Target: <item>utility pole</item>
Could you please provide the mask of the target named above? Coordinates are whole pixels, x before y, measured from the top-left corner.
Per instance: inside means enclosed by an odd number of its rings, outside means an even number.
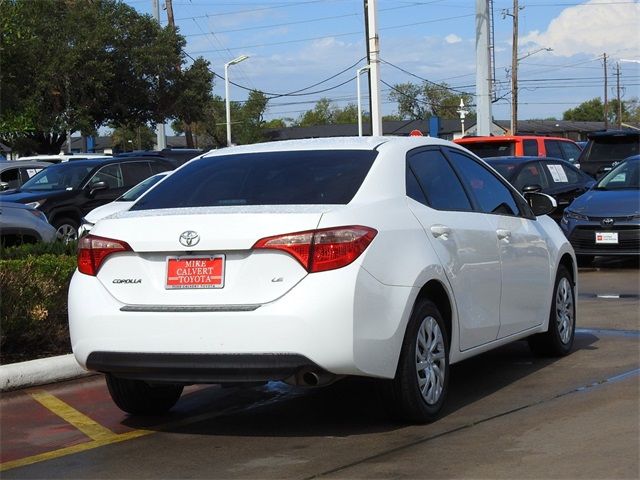
[[[482,136],[491,136],[492,112],[491,114],[492,100],[492,74],[490,68],[491,48],[490,30],[491,32],[489,0],[476,0],[476,93],[477,115],[477,135]]]
[[[173,10],[172,5],[172,0],[165,0],[165,4],[167,12],[168,24],[175,29],[175,22]]]
[[[622,118],[622,103],[621,99],[620,78],[621,73],[620,70],[620,64],[618,61],[616,70],[617,84],[617,88],[616,86],[617,94],[618,109],[617,114],[617,128],[621,130]]]
[[[365,10],[367,14],[367,18],[368,36],[367,40],[368,46],[368,64],[370,68],[369,81],[370,79],[369,89],[371,101],[371,110],[372,136],[380,136],[383,134],[382,127],[381,108],[380,85],[380,66],[379,55],[380,51],[379,40],[377,29],[377,15],[376,0],[365,0]]]
[[[159,150],[166,148],[166,140],[165,127],[164,123],[160,123],[156,125],[156,138],[157,136],[156,144],[157,144],[156,148]],[[154,15],[155,20],[160,24],[160,11],[159,0],[152,0],[152,4]],[[158,82],[160,82],[160,78],[157,78]]]
[[[605,53],[603,54],[604,64],[604,129],[608,131],[608,86],[607,63],[607,54]]]
[[[513,34],[512,57],[511,88],[512,95],[511,102],[511,120],[510,124],[511,134],[515,135],[517,130],[518,88],[517,80],[518,70],[518,19],[519,9],[518,0],[513,0]]]

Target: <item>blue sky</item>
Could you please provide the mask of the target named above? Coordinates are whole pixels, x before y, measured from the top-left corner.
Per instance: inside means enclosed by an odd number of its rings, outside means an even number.
[[[187,40],[186,51],[194,57],[201,56],[210,61],[212,69],[222,77],[225,63],[242,54],[249,55],[249,59],[231,68],[230,79],[240,85],[273,94],[283,94],[303,89],[335,75],[332,79],[303,92],[310,95],[281,96],[270,100],[266,118],[297,117],[324,96],[341,106],[356,102],[355,69],[366,64],[363,0],[174,0],[173,7],[177,25]],[[602,53],[609,55],[609,98],[615,97],[615,65],[620,60],[623,100],[640,96],[640,2],[636,0],[520,0],[519,33],[519,57],[543,48],[553,48],[551,52],[541,51],[521,61],[519,69],[519,119],[562,117],[562,112],[584,101],[604,94]],[[378,0],[378,19],[382,64],[381,79],[390,85],[410,81],[421,84],[420,78],[446,83],[459,90],[475,93],[475,0]],[[509,119],[509,85],[507,69],[511,64],[512,21],[510,15],[503,18],[502,11],[513,7],[513,0],[494,0],[494,18],[497,92],[505,97],[494,105],[493,114],[496,119]],[[151,13],[152,0],[125,0],[141,13]],[[383,114],[395,113],[396,105],[388,100],[388,88],[382,85]],[[247,91],[233,86],[230,97],[238,102],[246,99]],[[224,96],[224,81],[216,79],[214,93]],[[161,22],[166,25],[166,10],[161,10]]]

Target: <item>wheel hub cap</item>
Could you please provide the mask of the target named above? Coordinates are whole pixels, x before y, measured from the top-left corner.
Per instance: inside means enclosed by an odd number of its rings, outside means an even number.
[[[444,386],[446,363],[445,354],[445,349],[443,336],[437,321],[432,317],[427,317],[423,320],[418,332],[418,336],[416,346],[416,366],[418,385],[423,398],[427,404],[432,405],[436,404],[440,398],[442,394]]]
[[[562,278],[558,285],[555,302],[556,312],[556,325],[561,342],[567,344],[570,340],[573,332],[574,324],[574,308],[573,293],[571,285],[567,278]]]

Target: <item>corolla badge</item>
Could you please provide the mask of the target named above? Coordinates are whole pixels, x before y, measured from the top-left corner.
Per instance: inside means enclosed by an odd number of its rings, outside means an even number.
[[[601,225],[604,227],[608,227],[614,225],[614,219],[612,218],[605,218],[601,220]]]
[[[200,237],[198,233],[194,231],[189,230],[182,233],[179,238],[179,241],[183,246],[190,247],[197,245],[200,241]]]

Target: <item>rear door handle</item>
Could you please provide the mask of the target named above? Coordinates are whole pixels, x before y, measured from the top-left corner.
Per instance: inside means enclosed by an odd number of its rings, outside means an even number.
[[[499,229],[495,231],[499,240],[509,239],[511,237],[511,233],[509,230]]]
[[[432,234],[435,238],[444,237],[442,238],[447,239],[448,235],[451,233],[451,229],[449,227],[442,225],[434,225],[430,227]]]

